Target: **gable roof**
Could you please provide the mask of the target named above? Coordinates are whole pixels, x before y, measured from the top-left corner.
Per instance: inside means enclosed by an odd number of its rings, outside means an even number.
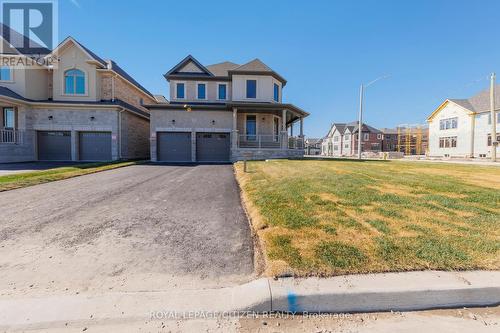
[[[365,123],[362,123],[362,132],[380,133],[381,133],[381,131]],[[354,133],[358,132],[359,125],[359,121],[354,121],[352,122],[347,124],[347,126],[349,126],[352,133]]]
[[[446,106],[448,102],[451,102],[458,105],[468,111],[475,113],[490,112],[490,89],[488,88],[467,99],[447,99],[435,110],[431,114],[427,119],[429,121],[437,114]],[[495,94],[494,98],[496,110],[500,109],[500,83],[495,86]]]
[[[152,98],[154,98],[153,94],[150,92],[130,75],[113,60],[109,60],[107,61],[100,57],[81,43],[71,36],[69,36],[61,42],[51,53],[57,53],[58,50],[68,43],[71,42],[83,51],[90,58],[95,61],[100,65],[101,69],[107,69],[112,71],[121,76],[131,84],[148,95]]]
[[[344,123],[332,123],[332,124],[329,131],[328,130],[327,137],[330,135],[331,132],[333,134],[334,129],[338,130],[342,135],[344,133],[346,124]]]
[[[260,74],[267,75],[271,75],[275,78],[282,83],[283,87],[286,85],[287,81],[281,76],[257,58],[253,60],[234,69],[228,71],[229,75],[237,74],[241,74],[260,75]]]
[[[69,36],[63,40],[51,53],[52,54],[56,53],[63,47],[69,43],[72,43],[82,50],[87,56],[101,65],[101,67],[107,67],[107,62],[98,56],[93,52],[75,39],[71,36]]]
[[[195,59],[192,55],[188,55],[180,62],[171,69],[166,73],[163,75],[167,78],[167,80],[170,75],[176,74],[181,75],[199,75],[214,76],[208,69]],[[180,73],[179,70],[191,62],[193,63],[204,73]]]
[[[206,66],[207,69],[216,76],[229,76],[228,71],[236,68],[241,66],[237,64],[229,61],[227,61],[220,63]]]

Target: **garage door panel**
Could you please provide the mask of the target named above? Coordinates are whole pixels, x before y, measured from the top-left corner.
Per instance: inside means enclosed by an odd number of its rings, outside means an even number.
[[[71,132],[67,131],[37,131],[37,140],[38,158],[39,160],[54,161],[68,161],[72,160],[71,151]]]
[[[204,162],[225,162],[230,160],[230,133],[205,133],[201,132],[197,134],[196,149],[197,161]]]
[[[191,136],[191,132],[157,132],[157,161],[180,162],[188,162],[192,161],[191,152],[191,143],[192,145]]]
[[[112,145],[111,132],[79,132],[79,160],[86,161],[107,161],[112,160]]]

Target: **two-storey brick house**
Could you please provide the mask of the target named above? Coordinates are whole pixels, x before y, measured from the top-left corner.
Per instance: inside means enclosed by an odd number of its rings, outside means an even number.
[[[155,97],[129,75],[113,61],[102,59],[72,37],[68,37],[50,54],[58,59],[54,66],[19,66],[8,66],[13,58],[19,59],[26,56],[20,54],[4,53],[0,55],[2,62],[0,73],[0,162],[11,162],[41,160],[76,161],[114,160],[136,158],[143,158],[149,156],[149,110],[142,105],[156,103]]]
[[[188,56],[164,75],[170,86],[170,102],[148,105],[151,115],[151,160],[156,161],[183,162],[210,162],[233,161],[243,159],[256,159],[298,157],[304,155],[303,134],[303,119],[309,115],[300,108],[282,101],[282,91],[287,82],[282,76],[257,59],[242,65],[228,62],[204,66],[192,56]],[[299,137],[293,137],[292,125],[300,121]]]

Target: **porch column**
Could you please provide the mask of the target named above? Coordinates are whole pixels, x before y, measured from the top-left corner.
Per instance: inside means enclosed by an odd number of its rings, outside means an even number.
[[[232,136],[232,147],[233,149],[237,149],[238,136],[237,123],[237,108],[233,108],[233,117]]]
[[[290,126],[290,135],[292,138],[294,134],[293,133],[293,121]]]
[[[288,137],[286,121],[287,110],[283,108],[282,113],[282,134],[281,132],[282,141],[281,148],[284,149],[288,149]]]
[[[298,136],[302,137],[304,136],[303,133],[303,127],[304,119],[302,116],[300,119],[300,135]]]

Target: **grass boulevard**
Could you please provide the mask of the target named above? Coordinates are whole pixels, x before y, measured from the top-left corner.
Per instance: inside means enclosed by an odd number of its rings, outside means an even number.
[[[281,161],[248,162],[248,172],[244,174],[242,162],[236,165],[236,173],[243,191],[243,197],[264,254],[265,270],[267,275],[328,276],[343,274],[434,269],[439,270],[466,270],[477,269],[494,270],[500,268],[500,170],[496,167],[386,161],[298,160]]]

